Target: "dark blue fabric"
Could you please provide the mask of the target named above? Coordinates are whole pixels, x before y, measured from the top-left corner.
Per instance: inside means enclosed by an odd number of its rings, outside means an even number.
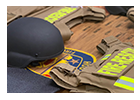
[[[63,89],[54,83],[56,82],[52,82],[54,81],[45,77],[32,72],[26,69],[17,68],[13,68],[9,67],[7,69],[7,93],[53,93],[61,89]]]
[[[135,7],[133,6],[105,6],[106,10],[111,14],[115,15],[119,15],[126,16],[127,11],[132,7]]]

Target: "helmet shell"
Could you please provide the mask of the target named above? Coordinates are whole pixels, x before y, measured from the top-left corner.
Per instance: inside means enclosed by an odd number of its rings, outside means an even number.
[[[44,20],[39,18],[29,17],[23,17],[25,18],[20,18],[10,23],[7,27],[7,65],[10,67],[25,67],[30,63],[33,61],[37,61],[49,59],[53,58],[59,55],[63,52],[64,48],[64,45],[62,37],[59,30],[52,24]]]

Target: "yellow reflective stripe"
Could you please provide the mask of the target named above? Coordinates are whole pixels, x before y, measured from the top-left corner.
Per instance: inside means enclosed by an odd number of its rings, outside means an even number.
[[[117,86],[131,91],[134,91],[134,88],[127,85],[116,82],[115,82],[114,86]]]
[[[76,8],[66,7],[64,8],[63,8],[59,10],[58,11],[51,14],[44,18],[44,20],[46,20],[50,22],[50,23],[54,23],[52,22],[56,21],[61,18],[74,11],[78,9]]]
[[[129,82],[134,83],[134,79],[129,77],[124,76],[120,76],[122,77],[118,78],[126,81]]]

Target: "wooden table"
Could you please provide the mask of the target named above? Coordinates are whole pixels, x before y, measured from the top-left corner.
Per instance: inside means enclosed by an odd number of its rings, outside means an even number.
[[[112,35],[118,38],[120,41],[125,42],[132,42],[130,43],[134,44],[134,23],[129,20],[126,16],[112,15],[111,15],[108,13],[106,13],[106,18],[102,21],[101,22],[97,21],[87,21],[72,28],[71,27],[71,31],[74,33],[71,37],[70,40],[66,41],[64,44],[65,47],[79,50],[87,52],[95,56],[97,60],[103,55],[96,49],[96,47],[101,41],[104,38]],[[48,61],[44,61],[40,63],[41,65],[35,67],[29,66],[29,70],[30,69],[39,74],[44,74],[46,70],[46,69],[50,71],[52,67],[50,67],[51,64],[46,65],[42,65],[42,64],[46,63],[50,63],[49,59]],[[60,60],[64,57],[64,55],[63,53],[57,57],[56,62]],[[56,93],[67,93],[70,91],[68,90],[61,90]],[[45,76],[48,75],[50,77],[48,74],[45,74]],[[103,7],[104,10],[104,6],[100,6]],[[47,73],[49,73],[48,71]],[[53,62],[52,63],[53,65]]]
[[[129,20],[126,16],[112,15],[108,14],[105,19],[104,21],[100,22],[95,21],[91,21],[85,22],[76,26],[71,29],[72,30],[74,34],[73,35],[70,39],[70,40],[65,42],[65,47],[81,50],[89,53],[95,56],[97,59],[98,60],[102,55],[96,48],[96,47],[101,41],[104,38],[112,35],[118,38],[120,41],[125,42],[132,42],[130,43],[134,44],[134,23]],[[56,93],[67,93],[70,91],[68,90],[61,90]]]

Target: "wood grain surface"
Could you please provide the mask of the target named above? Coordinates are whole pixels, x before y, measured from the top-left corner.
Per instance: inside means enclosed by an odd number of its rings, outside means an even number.
[[[125,16],[116,15],[112,15],[107,12],[107,10],[105,10],[106,12],[106,18],[102,21],[87,21],[81,24],[75,26],[70,30],[74,33],[71,37],[70,40],[66,41],[65,40],[64,46],[68,48],[76,49],[84,51],[89,53],[95,56],[97,60],[101,57],[103,56],[96,48],[96,47],[100,42],[101,44],[101,40],[106,37],[111,36],[111,35],[114,36],[120,40],[120,41],[125,42],[132,42],[130,43],[134,44],[134,23],[131,21]],[[44,62],[41,62],[40,66],[32,67],[34,66],[28,66],[29,68],[35,72],[40,74],[44,73],[44,71],[50,66],[46,64],[45,66],[42,65]],[[57,57],[57,59],[54,59],[54,64],[56,60],[56,62],[63,58],[65,56],[63,53]],[[69,90],[65,89],[57,92],[55,93],[69,93]],[[53,64],[53,59],[47,61],[44,63],[48,63],[49,64],[51,61]],[[95,6],[97,7],[105,9],[105,7],[103,6]]]
[[[125,42],[132,42],[130,43],[134,44],[134,23],[129,20],[126,16],[112,15],[110,15],[108,14],[105,19],[105,20],[101,22],[93,21],[85,22],[76,26],[71,29],[73,32],[74,33],[70,40],[65,42],[65,47],[72,48],[80,50],[85,51],[95,56],[97,59],[98,60],[102,55],[96,48],[96,47],[101,41],[104,38],[112,35],[118,38],[120,41]],[[61,90],[56,93],[69,93],[69,90]]]
[[[101,57],[103,56],[96,48],[96,47],[101,41],[104,38],[112,35],[118,38],[120,41],[125,42],[132,42],[130,43],[134,44],[134,23],[129,20],[126,16],[112,15],[110,15],[106,10],[106,18],[102,21],[101,22],[97,21],[87,21],[81,24],[74,26],[76,27],[71,28],[71,31],[74,33],[70,39],[71,40],[66,41],[64,44],[65,47],[70,48],[81,50],[89,53],[95,56],[97,60]],[[44,62],[41,62],[40,66],[36,66],[36,67],[29,66],[29,68],[33,71],[37,73],[42,74],[46,71],[46,69],[50,68],[51,71],[51,69],[48,64],[44,65],[43,64]],[[45,61],[46,64],[47,63],[54,63],[58,61],[64,57],[64,55],[63,53],[56,58],[58,59],[54,59],[54,62],[53,59]],[[64,89],[57,92],[58,93],[69,93],[69,90]],[[99,6],[97,7],[105,9],[104,8],[103,6]]]
[[[92,54],[96,56],[97,60],[102,56],[97,50],[96,47],[101,41],[104,38],[112,35],[118,38],[120,41],[125,42],[132,42],[130,43],[134,44],[134,23],[129,20],[126,16],[110,15],[108,15],[104,21],[100,22],[92,21],[94,22],[87,22],[80,24],[76,26],[71,29],[74,33],[70,40],[65,42],[65,47],[77,49],[84,51],[85,51]]]

